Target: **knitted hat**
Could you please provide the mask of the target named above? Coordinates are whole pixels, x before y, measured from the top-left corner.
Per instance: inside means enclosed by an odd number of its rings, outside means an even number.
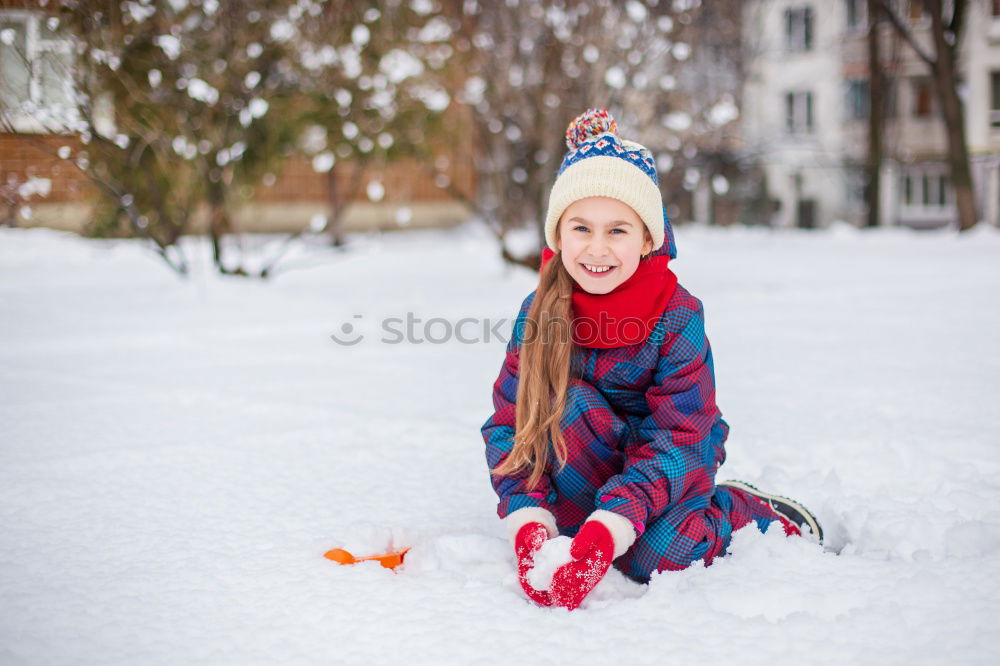
[[[667,238],[671,258],[677,255],[660,193],[654,159],[649,151],[640,144],[619,137],[616,123],[607,110],[602,108],[591,108],[570,123],[566,132],[566,142],[569,149],[562,162],[550,194],[544,229],[546,242],[552,250],[556,251],[557,225],[566,208],[579,199],[596,196],[612,197],[630,206],[642,219],[652,238],[654,251],[659,249]]]

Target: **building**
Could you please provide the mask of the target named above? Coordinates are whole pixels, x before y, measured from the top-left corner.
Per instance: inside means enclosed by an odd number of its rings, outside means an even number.
[[[824,227],[838,220],[861,226],[865,222],[869,87],[867,1],[750,0],[744,4],[744,42],[748,53],[747,74],[744,85],[742,129],[744,152],[763,166],[774,227]],[[957,224],[946,162],[946,135],[926,66],[888,23],[881,26],[880,43],[886,107],[880,224],[925,229]],[[959,55],[968,147],[971,153],[979,219],[1000,225],[1000,0],[971,0]],[[929,21],[919,0],[896,0],[897,13],[908,22],[920,42],[930,46]]]
[[[83,232],[91,217],[91,204],[98,192],[73,159],[81,146],[79,136],[47,134],[37,116],[56,108],[68,108],[71,98],[72,43],[59,30],[58,22],[39,11],[28,8],[29,3],[13,0],[0,7],[0,220],[0,224],[49,227]],[[452,154],[442,156],[431,172],[412,160],[388,164],[384,169],[365,171],[356,177],[349,168],[325,171],[306,155],[292,155],[278,172],[266,176],[247,205],[233,212],[240,231],[298,232],[330,216],[333,179],[341,191],[358,190],[344,216],[342,230],[386,229],[450,225],[467,219],[472,211],[439,186],[442,177],[457,190],[468,194],[474,190],[474,172],[468,146],[463,144]],[[200,210],[193,215],[192,227],[195,232],[207,226],[207,211]]]

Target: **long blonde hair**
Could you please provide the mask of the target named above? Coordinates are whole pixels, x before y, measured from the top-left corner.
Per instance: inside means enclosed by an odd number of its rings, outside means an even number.
[[[575,282],[563,264],[561,251],[557,251],[542,268],[534,298],[527,315],[519,356],[519,378],[516,399],[514,444],[503,462],[491,470],[494,475],[507,475],[531,468],[527,484],[530,491],[537,486],[547,466],[550,440],[561,469],[565,465],[568,455],[561,424],[566,405],[571,372],[571,362],[576,346],[572,338],[572,298]],[[644,227],[644,242],[652,246],[652,238],[648,229]],[[646,260],[653,254],[651,248],[640,260]]]
[[[541,270],[538,287],[526,318],[523,337],[519,353],[519,376],[516,400],[516,423],[513,447],[503,462],[491,471],[498,475],[511,474],[529,468],[528,489],[535,489],[547,466],[550,440],[560,466],[564,466],[567,458],[567,449],[560,423],[566,406],[572,356],[575,346],[572,337],[572,298],[574,281],[562,262],[561,253],[557,252]]]

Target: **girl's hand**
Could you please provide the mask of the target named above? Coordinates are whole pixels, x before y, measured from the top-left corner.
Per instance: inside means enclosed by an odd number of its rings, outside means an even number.
[[[533,561],[534,553],[538,551],[549,537],[548,529],[540,522],[530,522],[523,525],[517,533],[515,540],[515,552],[518,562],[518,577],[522,588],[529,599],[540,605],[549,606],[553,604],[549,592],[536,590],[529,582],[527,576],[534,563]]]
[[[561,566],[553,575],[550,591],[551,604],[562,606],[572,610],[578,607],[586,596],[604,576],[611,566],[615,550],[615,543],[611,531],[603,524],[596,520],[587,520],[573,539],[570,548],[570,554],[573,560]]]

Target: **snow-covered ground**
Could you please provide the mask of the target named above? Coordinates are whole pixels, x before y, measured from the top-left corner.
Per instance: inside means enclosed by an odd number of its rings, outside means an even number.
[[[288,270],[267,282],[216,276],[200,260],[191,279],[179,280],[136,242],[91,242],[48,230],[0,230],[0,664],[338,663],[343,664],[706,664],[899,664],[994,663],[1000,598],[1000,234],[988,228],[967,234],[837,230],[813,233],[680,228],[674,271],[703,302],[715,360],[719,404],[732,429],[720,478],[741,478],[800,499],[819,513],[829,534],[827,548],[749,529],[736,533],[729,555],[711,566],[658,575],[645,587],[612,576],[581,611],[537,608],[520,592],[487,475],[481,434],[506,342],[464,329],[468,343],[383,343],[382,317],[507,320],[535,284],[531,272],[504,267],[485,234],[472,225],[452,233],[430,231],[356,237],[349,253],[308,245],[287,259]],[[398,574],[372,563],[341,567],[321,557],[327,548],[384,545],[413,546]],[[330,340],[347,322],[364,338],[351,347]]]

